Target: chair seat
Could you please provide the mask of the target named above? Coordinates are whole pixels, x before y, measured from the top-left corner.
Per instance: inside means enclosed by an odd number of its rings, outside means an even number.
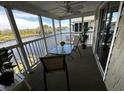
[[[60,68],[60,70],[64,68],[63,60],[59,60],[61,59],[59,58],[54,59],[56,58],[52,59],[45,59],[45,63],[47,70],[48,71],[59,70]]]

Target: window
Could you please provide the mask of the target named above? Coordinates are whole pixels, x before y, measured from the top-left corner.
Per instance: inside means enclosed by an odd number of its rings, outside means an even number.
[[[94,16],[88,16],[84,17],[84,29],[86,27],[90,27],[89,31],[94,31],[94,25],[95,23]],[[108,16],[109,16],[109,15],[108,14]],[[87,25],[86,26],[86,24],[87,24]]]
[[[55,29],[55,35],[56,33],[55,37],[56,35],[57,44],[59,44],[61,40],[61,34],[60,27],[59,20],[54,19]]]
[[[45,17],[42,16],[42,20],[44,29],[45,37],[49,36],[54,34],[52,22],[52,19],[51,18]]]
[[[82,30],[82,18],[80,16],[79,18],[75,18],[71,19],[71,32],[73,33],[77,32],[81,32]]]
[[[55,32],[56,34],[60,33],[59,20],[54,19],[55,28]]]
[[[65,19],[67,20],[62,20],[61,23],[62,35],[62,41],[65,41],[66,43],[70,43],[70,28],[69,19]]]
[[[105,71],[106,65],[108,58],[108,56],[110,52],[110,48],[112,41],[112,39],[116,37],[113,37],[114,31],[116,22],[117,22],[118,13],[117,11],[119,7],[119,2],[115,2],[116,4],[116,6],[112,6],[115,5],[111,2],[108,3],[104,5],[104,6],[100,11],[100,16],[101,14],[100,19],[100,24],[97,26],[99,26],[99,30],[97,34],[98,35],[97,38],[96,53],[99,59],[99,61],[103,70],[104,71]]]
[[[43,24],[45,36],[46,41],[48,49],[48,51],[55,47],[56,45],[55,37],[53,29],[52,20],[51,18],[43,17],[42,18]]]
[[[117,23],[118,12],[113,12],[112,17],[111,24],[111,28],[110,29],[112,33],[114,32],[116,21]]]
[[[42,37],[42,33],[40,29],[38,17],[39,16],[35,15],[24,12],[16,10],[12,10],[12,12],[13,12],[16,23],[19,30],[19,32],[23,42],[35,39],[40,38],[40,34]]]
[[[16,42],[14,34],[12,31],[11,27],[9,23],[9,21],[6,14],[4,7],[0,6],[0,47],[5,47],[10,46],[16,44]]]
[[[61,25],[62,33],[70,32],[69,25],[69,19],[65,19],[67,20],[61,20]]]
[[[119,12],[113,12],[112,18],[112,22],[116,22],[117,21],[118,13]]]

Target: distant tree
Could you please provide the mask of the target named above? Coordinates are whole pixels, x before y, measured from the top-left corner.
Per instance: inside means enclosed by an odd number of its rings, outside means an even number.
[[[0,30],[0,35],[2,35],[2,32]]]

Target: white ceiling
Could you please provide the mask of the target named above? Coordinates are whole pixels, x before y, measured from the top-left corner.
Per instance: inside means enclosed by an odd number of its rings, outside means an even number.
[[[72,10],[73,10],[72,13],[67,13],[66,10],[66,6],[65,8],[67,1],[42,1],[38,2],[40,1],[35,2],[37,1],[34,1],[30,2],[32,1],[27,1],[27,3],[32,5],[33,6],[37,7],[50,13],[51,14],[52,14],[59,18],[62,18],[68,16],[66,17],[70,16],[75,15],[79,14],[77,15],[82,15],[84,13],[91,12],[95,11],[98,6],[101,2],[99,1],[70,1],[69,4]]]
[[[54,18],[61,19],[76,17],[84,15],[92,15],[94,14],[96,9],[99,5],[102,2],[100,1],[71,1],[67,2],[69,1],[0,1],[0,6],[1,4],[8,7],[13,8],[24,11],[31,13],[33,13],[39,15],[50,17]],[[68,2],[68,3],[70,7],[71,12],[67,12],[67,6],[66,8],[67,3]]]

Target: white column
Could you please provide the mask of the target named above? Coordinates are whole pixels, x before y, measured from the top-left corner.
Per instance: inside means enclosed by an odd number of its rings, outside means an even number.
[[[24,49],[22,41],[20,36],[19,31],[16,24],[12,11],[10,8],[5,8],[6,10],[7,15],[11,26],[13,31],[14,31],[15,37],[18,44],[20,48],[20,51],[23,57],[25,64],[24,62],[25,65],[24,66],[26,67],[27,71],[25,71],[30,73],[32,71],[30,66],[29,63],[26,53]]]
[[[46,40],[44,30],[43,24],[41,16],[38,16],[40,25],[40,29],[41,28],[43,33],[43,37],[46,49],[46,53],[48,54],[48,49]]]

